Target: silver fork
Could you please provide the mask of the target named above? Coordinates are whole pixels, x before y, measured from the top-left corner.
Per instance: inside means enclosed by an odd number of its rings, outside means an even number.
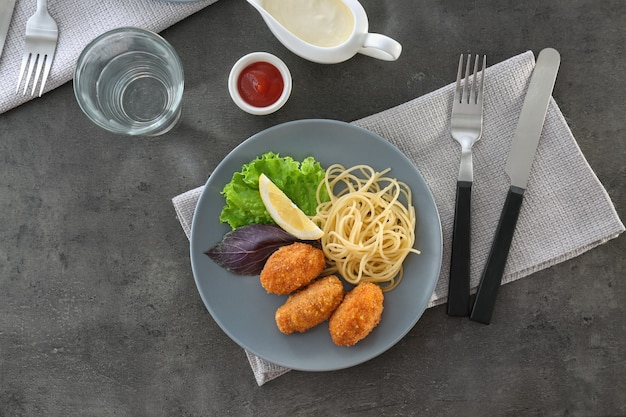
[[[23,90],[23,94],[25,94],[31,79],[32,72],[36,65],[35,75],[33,79],[31,95],[34,95],[36,87],[43,67],[43,74],[40,82],[39,97],[41,96],[52,65],[57,43],[58,35],[58,28],[56,22],[50,15],[47,9],[47,0],[37,0],[37,9],[34,15],[29,18],[26,26],[25,49],[16,88],[18,94],[26,66],[28,62],[28,71],[25,80]]]
[[[483,56],[480,83],[477,79],[479,56],[476,55],[473,72],[470,81],[470,69],[471,55],[468,55],[465,70],[465,77],[463,81],[463,69],[464,55],[460,56],[451,119],[451,130],[452,136],[461,146],[461,156],[459,173],[457,181],[451,260],[449,281],[447,313],[452,316],[468,316],[470,307],[469,298],[470,276],[470,245],[471,223],[471,191],[473,180],[472,146],[482,136],[483,114],[483,99],[486,56]]]

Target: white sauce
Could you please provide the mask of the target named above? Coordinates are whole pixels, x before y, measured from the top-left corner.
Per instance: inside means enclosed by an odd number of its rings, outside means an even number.
[[[339,45],[349,38],[354,26],[354,17],[350,9],[340,0],[263,0],[264,9],[270,14],[288,30],[300,39],[317,46],[328,47]]]

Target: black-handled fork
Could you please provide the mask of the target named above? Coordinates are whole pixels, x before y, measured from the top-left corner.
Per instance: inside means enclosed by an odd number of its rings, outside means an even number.
[[[457,180],[455,209],[449,282],[448,290],[447,313],[452,316],[468,316],[470,308],[469,298],[470,280],[471,203],[471,195],[473,180],[472,146],[482,136],[483,114],[483,100],[486,56],[483,56],[480,83],[478,77],[479,55],[475,57],[473,75],[470,74],[471,55],[468,55],[465,67],[465,75],[463,79],[464,55],[460,56],[451,119],[451,135],[461,146],[461,154],[459,174]]]

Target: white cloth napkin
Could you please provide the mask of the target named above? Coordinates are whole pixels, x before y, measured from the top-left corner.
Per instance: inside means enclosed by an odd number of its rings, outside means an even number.
[[[44,91],[49,91],[72,79],[75,63],[83,48],[95,37],[113,28],[125,26],[133,26],[159,32],[218,0],[205,0],[193,2],[175,3],[156,0],[133,0],[129,1],[109,0],[94,1],[74,0],[49,0],[48,10],[57,23],[59,34],[56,53]],[[36,0],[18,0],[16,3],[3,52],[0,58],[0,114],[33,98],[28,90],[27,95],[16,94],[17,81],[24,51],[26,22],[36,11]]]
[[[619,235],[625,230],[608,195],[582,154],[557,104],[551,100],[504,274],[503,283],[508,283],[576,256]],[[482,138],[474,147],[474,181],[472,199],[472,231],[471,288],[475,291],[486,260],[510,183],[504,171],[508,153],[535,61],[533,53],[529,51],[487,68],[484,109],[484,129]],[[460,147],[451,137],[449,123],[454,85],[450,85],[396,107],[354,122],[358,125],[378,134],[398,147],[419,169],[433,193],[441,218],[444,241],[443,265],[437,286],[428,306],[446,303],[457,172],[459,167]],[[199,187],[173,198],[178,218],[188,236],[196,203],[203,187]],[[258,384],[262,384],[285,373],[288,369],[275,365],[246,352]]]

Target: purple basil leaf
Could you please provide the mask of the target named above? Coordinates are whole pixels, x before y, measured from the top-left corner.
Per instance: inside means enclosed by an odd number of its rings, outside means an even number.
[[[273,252],[281,247],[295,242],[299,240],[276,225],[266,224],[254,224],[240,227],[229,232],[224,236],[223,240],[205,252],[206,255],[222,267],[238,275],[259,275],[266,261]]]

